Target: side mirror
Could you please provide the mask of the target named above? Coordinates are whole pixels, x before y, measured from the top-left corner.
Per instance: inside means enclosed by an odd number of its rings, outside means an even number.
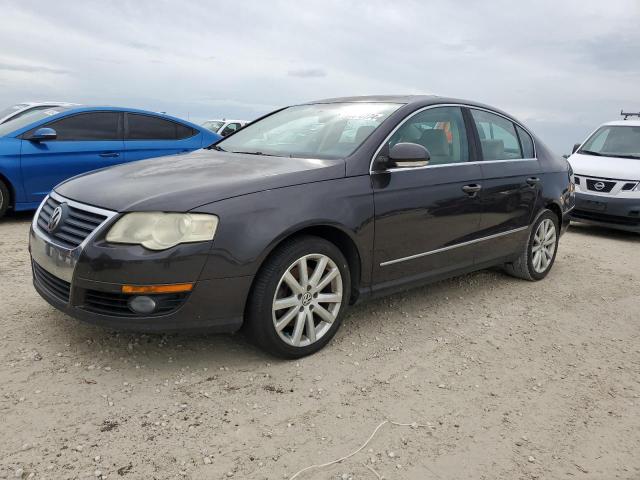
[[[574,145],[572,150],[572,154],[576,152],[578,150],[581,145],[582,144],[578,143]]]
[[[36,130],[31,136],[27,138],[27,140],[37,142],[50,140],[54,140],[57,138],[57,134],[55,130],[51,128],[44,127]]]
[[[394,145],[389,152],[389,157],[391,165],[397,167],[419,167],[428,165],[430,158],[430,153],[424,146],[414,143],[408,143],[402,142]]]

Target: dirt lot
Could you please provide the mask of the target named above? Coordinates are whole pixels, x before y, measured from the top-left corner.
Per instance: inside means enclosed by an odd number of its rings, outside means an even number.
[[[424,425],[416,428],[384,425],[364,450],[341,464],[304,473],[296,479],[534,479],[640,479],[640,236],[586,227],[573,227],[562,239],[557,263],[547,280],[533,285],[487,270],[352,308],[335,340],[323,352],[301,361],[285,362],[268,357],[245,342],[240,335],[198,337],[119,334],[79,323],[50,308],[33,290],[26,243],[29,215],[14,216],[0,223],[0,387],[0,478],[194,478],[287,479],[302,468],[346,455],[360,446],[384,419]]]

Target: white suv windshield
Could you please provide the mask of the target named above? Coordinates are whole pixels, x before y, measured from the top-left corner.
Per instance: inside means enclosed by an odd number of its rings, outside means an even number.
[[[4,109],[0,110],[0,120],[8,115],[15,113],[15,112],[24,108],[28,106],[25,104],[17,104],[12,106],[11,106]]]
[[[11,133],[32,123],[57,114],[69,109],[65,107],[48,107],[45,109],[37,109],[31,110],[4,123],[0,124],[0,136],[4,136]]]
[[[401,104],[383,103],[331,103],[294,106],[285,109],[249,125],[225,140],[216,144],[217,149],[232,152],[304,158],[315,158],[330,159],[348,156],[392,113],[399,108]]]
[[[595,132],[584,144],[578,152],[582,154],[613,157],[640,159],[640,126],[616,126],[612,125],[602,127]]]
[[[207,121],[202,124],[202,126],[212,131],[216,132],[224,125],[224,121]]]

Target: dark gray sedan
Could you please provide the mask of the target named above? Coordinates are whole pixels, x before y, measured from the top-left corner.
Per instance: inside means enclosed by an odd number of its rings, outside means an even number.
[[[554,156],[525,126],[504,112],[473,102],[430,96],[381,96],[332,99],[293,106],[273,112],[209,148],[183,156],[139,162],[94,172],[62,183],[42,203],[33,222],[30,237],[35,289],[50,303],[73,317],[114,328],[143,331],[200,329],[229,332],[242,328],[263,348],[282,357],[299,357],[320,350],[336,333],[348,305],[368,298],[499,264],[512,275],[529,280],[542,280],[550,271],[575,198],[570,167],[564,159]]]

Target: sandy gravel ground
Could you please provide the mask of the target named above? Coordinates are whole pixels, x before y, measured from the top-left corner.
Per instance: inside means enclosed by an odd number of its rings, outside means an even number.
[[[352,308],[335,340],[322,352],[302,361],[286,362],[270,358],[246,343],[240,335],[196,337],[119,334],[73,321],[47,305],[32,288],[26,242],[29,216],[12,216],[0,224],[0,478],[219,479],[287,479],[306,466],[340,457],[358,448],[383,419],[426,425],[415,428],[384,425],[366,448],[343,463],[300,475],[297,479],[640,479],[640,236],[588,227],[574,227],[562,238],[559,257],[549,278],[535,285],[487,270]]]

